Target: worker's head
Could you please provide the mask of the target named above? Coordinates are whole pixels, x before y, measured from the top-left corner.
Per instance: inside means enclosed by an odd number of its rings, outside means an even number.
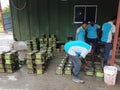
[[[91,26],[93,26],[95,23],[95,21],[93,20],[90,21]]]
[[[82,26],[83,29],[86,29],[88,22],[87,21],[83,21]]]
[[[114,23],[112,24],[116,24],[116,20],[117,18],[118,17],[114,16],[109,20],[112,22]]]

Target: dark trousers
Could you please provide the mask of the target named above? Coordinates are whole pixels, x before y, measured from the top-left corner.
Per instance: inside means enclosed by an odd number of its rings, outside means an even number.
[[[72,70],[74,78],[75,77],[79,78],[80,71],[81,65],[81,61],[78,56],[70,56],[70,59],[72,63],[73,69]]]
[[[93,46],[92,47],[98,55],[99,54],[101,53],[99,47],[98,46],[98,42],[97,38],[95,39],[93,39],[87,38],[87,42],[88,44],[92,44]]]
[[[112,45],[111,43],[103,43],[105,44],[104,51],[104,64],[108,64],[108,61],[110,52]]]

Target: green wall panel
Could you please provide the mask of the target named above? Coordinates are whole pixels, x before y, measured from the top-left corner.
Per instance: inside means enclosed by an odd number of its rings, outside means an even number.
[[[81,25],[79,24],[75,24],[73,23],[74,13],[74,5],[96,5],[98,6],[97,13],[97,23],[101,25],[105,22],[109,20],[111,17],[112,16],[117,14],[118,0],[109,0],[109,4],[107,0],[67,0],[69,1],[55,0],[9,0],[11,1],[9,2],[13,1],[16,6],[18,7],[22,7],[25,1],[26,1],[26,7],[22,10],[17,10],[10,2],[11,11],[12,18],[13,24],[13,29],[14,37],[18,39],[19,40],[24,40],[33,39],[40,36],[40,34],[54,34],[57,36],[58,40],[67,40],[65,39],[69,36],[75,37],[76,29]]]
[[[29,21],[29,29],[28,29],[30,32],[31,39],[36,39],[34,38],[39,37],[40,34],[38,33],[40,33],[39,28],[39,17],[38,13],[39,15],[38,8],[37,6],[40,5],[36,2],[39,0],[29,0],[28,9],[29,7],[28,11]]]
[[[18,12],[15,8],[11,7],[11,13],[13,26],[13,32],[14,38],[20,39],[20,32],[19,27],[18,16]],[[18,2],[15,0],[13,0],[14,4],[17,5],[18,5]],[[10,0],[10,5],[12,5],[11,2]]]
[[[59,13],[58,8],[58,1],[56,0],[52,0],[52,2],[49,0],[48,4],[49,2],[49,8],[48,6],[49,10],[48,12],[49,14],[49,30],[50,30],[49,32],[50,34],[54,34],[58,36],[59,34],[59,26],[58,28],[59,24],[58,19],[59,19],[58,14],[59,16],[58,11]]]
[[[67,2],[60,2],[59,0],[59,14],[58,12],[59,16],[58,15],[59,19],[58,21],[59,23],[59,37],[60,35],[59,39],[64,40],[67,34],[68,32],[69,34],[69,22],[70,18],[69,13],[69,3]]]
[[[26,5],[26,8],[22,9],[24,10],[19,10],[18,12],[18,16],[19,24],[18,22],[19,27],[20,37],[19,41],[22,37],[24,39],[22,40],[30,39],[29,34],[30,36],[29,31],[28,18],[27,7]],[[20,2],[20,0],[18,2],[21,8],[22,6],[23,8],[24,3],[22,2]]]
[[[40,23],[39,22],[40,27],[39,31],[40,29],[40,34],[49,34],[49,17],[48,13],[49,15],[48,10],[48,0],[41,0],[37,1],[39,2],[39,8],[38,6],[39,10],[38,13],[39,11],[39,21]]]

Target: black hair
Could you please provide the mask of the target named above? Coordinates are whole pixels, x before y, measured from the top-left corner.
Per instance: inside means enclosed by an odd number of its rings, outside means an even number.
[[[113,21],[111,20],[116,20],[117,18],[117,16],[113,16],[113,18],[112,16],[110,20]]]
[[[88,22],[87,21],[83,21],[82,25],[83,24],[88,24]]]

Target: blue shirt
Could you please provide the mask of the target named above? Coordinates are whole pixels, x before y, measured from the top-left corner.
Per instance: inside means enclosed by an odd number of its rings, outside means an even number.
[[[64,46],[64,48],[65,52],[72,56],[80,56],[84,58],[85,58],[87,54],[91,51],[91,46],[83,41],[69,41],[71,42],[67,42]]]
[[[98,38],[97,37],[97,30],[101,28],[100,27],[98,24],[94,24],[93,26],[90,24],[88,24],[87,26],[87,30],[88,34],[87,32],[87,38],[94,39]]]
[[[83,41],[84,41],[85,35],[85,29],[84,29],[81,27],[79,27],[76,32],[76,40]]]
[[[102,36],[101,40],[102,42],[111,43],[112,39],[112,36],[115,32],[115,25],[111,22],[106,22],[108,23],[104,23],[102,27]]]

